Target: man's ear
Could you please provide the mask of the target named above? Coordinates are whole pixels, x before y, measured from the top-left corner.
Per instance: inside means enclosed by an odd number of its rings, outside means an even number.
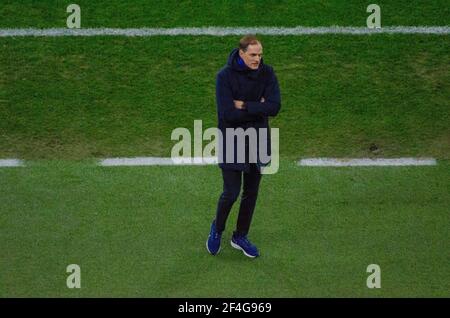
[[[244,51],[241,49],[239,49],[239,56],[242,58],[244,54]]]

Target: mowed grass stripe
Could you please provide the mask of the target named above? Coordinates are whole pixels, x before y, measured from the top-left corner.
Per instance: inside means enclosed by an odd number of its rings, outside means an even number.
[[[203,129],[218,126],[215,99],[215,75],[226,62],[230,50],[237,45],[240,36],[218,37],[183,36],[138,38],[121,37],[1,38],[0,107],[0,157],[31,159],[74,159],[149,156],[168,157],[174,143],[170,137],[174,128],[187,127],[192,133],[194,120],[202,119]],[[378,157],[433,157],[439,159],[450,158],[450,110],[448,106],[450,74],[450,36],[379,34],[375,36],[350,37],[339,35],[307,36],[260,36],[264,46],[264,62],[273,66],[279,80],[282,97],[282,107],[278,117],[271,119],[271,127],[280,128],[280,155],[291,159],[325,157],[372,157],[371,149],[376,148]]]
[[[339,169],[299,169],[295,162],[283,161],[277,174],[263,177],[249,238],[260,248],[261,259],[251,260],[229,246],[230,236],[235,227],[239,203],[234,204],[223,238],[224,248],[216,258],[207,253],[205,243],[223,185],[220,170],[216,167],[118,167],[113,169],[75,162],[31,162],[28,169],[0,169],[0,194],[2,256],[0,260],[0,274],[3,278],[0,297],[108,297],[113,296],[148,297],[445,297],[450,291],[447,283],[450,279],[448,244],[450,194],[449,189],[450,171],[448,161],[435,166],[386,168],[366,167]],[[366,288],[367,266],[374,263],[380,265],[382,273],[382,288],[377,291]],[[81,266],[82,288],[74,291],[66,287],[67,264],[77,264]]]
[[[268,25],[280,27],[294,27],[300,25],[315,27],[336,25],[349,26],[366,26],[366,19],[370,14],[365,11],[370,2],[363,0],[351,0],[347,1],[335,0],[326,1],[314,0],[285,0],[281,1],[271,0],[249,1],[244,2],[240,1],[219,0],[213,1],[188,1],[168,0],[164,1],[150,0],[135,0],[131,2],[123,0],[100,0],[96,1],[82,0],[75,1],[81,7],[81,27],[139,28],[144,27],[160,28],[187,27],[200,27],[214,25],[229,27],[242,26],[246,27]],[[15,1],[11,0],[3,0],[0,4],[0,28],[34,27],[38,28],[65,27],[68,14],[66,9],[70,2],[55,0],[42,0],[38,1],[28,0]],[[448,19],[450,11],[447,0],[424,1],[420,0],[380,0],[376,2],[381,7],[381,18],[383,26],[400,25],[448,25]]]

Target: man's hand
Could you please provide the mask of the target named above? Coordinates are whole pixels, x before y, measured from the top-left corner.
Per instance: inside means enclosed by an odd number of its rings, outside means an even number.
[[[243,109],[243,107],[244,101],[237,100],[233,100],[234,102],[235,108],[239,109]]]
[[[235,108],[239,109],[243,109],[243,107],[244,101],[238,100],[233,100],[234,102]],[[260,101],[262,103],[266,102],[265,101],[264,97],[262,97]]]

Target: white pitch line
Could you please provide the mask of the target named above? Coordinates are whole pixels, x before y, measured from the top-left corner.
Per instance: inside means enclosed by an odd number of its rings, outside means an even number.
[[[197,157],[176,157],[172,158],[168,157],[136,157],[134,158],[108,158],[101,160],[99,164],[102,166],[143,166],[166,165],[207,165],[216,164],[218,161],[217,157],[203,157],[205,158]]]
[[[309,158],[301,159],[297,164],[300,166],[323,166],[321,167],[332,166],[338,167],[347,166],[429,166],[437,164],[436,159],[432,158],[392,158],[394,159],[380,158],[373,159],[367,158]],[[218,163],[218,157],[176,157],[172,158],[168,157],[136,157],[134,158],[109,158],[103,159],[98,163],[102,166],[143,166],[166,165],[212,165]],[[0,167],[21,167],[25,166],[24,161],[17,159],[0,159]]]
[[[24,162],[22,160],[14,159],[0,159],[0,167],[21,167],[25,166]]]
[[[39,28],[6,28],[0,29],[0,37],[33,36],[56,37],[61,36],[165,36],[191,35],[196,36],[202,35],[221,36],[253,34],[270,35],[309,35],[340,34],[359,35],[388,33],[389,34],[432,34],[443,35],[450,34],[450,26],[389,26],[376,29],[370,29],[366,27],[344,27],[340,26],[320,27],[310,27],[298,26],[296,27],[212,27],[146,28],[85,28],[79,29],[57,28],[37,29]]]
[[[303,159],[298,162],[298,165],[303,166],[333,166],[337,167],[344,166],[423,166],[436,165],[436,160],[432,158],[401,158],[389,159],[379,158],[375,159],[365,158],[356,159],[346,158],[341,159],[335,158],[309,158],[307,159]]]

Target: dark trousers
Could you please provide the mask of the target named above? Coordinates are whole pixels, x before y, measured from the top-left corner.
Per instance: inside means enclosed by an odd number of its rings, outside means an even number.
[[[222,232],[225,228],[226,221],[233,205],[240,193],[242,174],[243,176],[243,191],[239,211],[236,232],[240,235],[247,235],[249,230],[257,198],[260,181],[262,176],[255,164],[251,164],[251,168],[249,172],[230,170],[222,170],[223,180],[223,191],[219,199],[216,214],[216,227],[217,231]]]

